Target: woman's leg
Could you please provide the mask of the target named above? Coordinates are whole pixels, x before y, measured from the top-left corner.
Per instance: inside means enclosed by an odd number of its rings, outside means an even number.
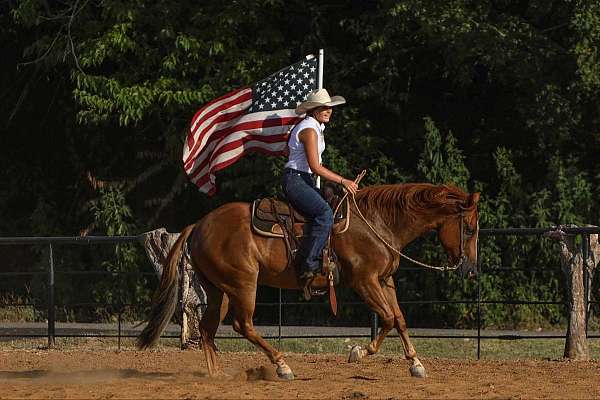
[[[285,175],[284,182],[284,188],[286,195],[292,206],[300,212],[307,220],[307,227],[305,234],[298,251],[297,259],[305,265],[300,264],[301,268],[313,272],[318,270],[321,264],[321,254],[333,225],[333,213],[331,208],[305,177],[297,173],[290,172]]]

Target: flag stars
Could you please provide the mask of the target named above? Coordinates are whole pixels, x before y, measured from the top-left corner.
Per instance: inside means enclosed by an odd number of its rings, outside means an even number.
[[[316,77],[315,72],[319,63],[317,59],[306,60],[275,73],[269,77],[257,83],[253,89],[253,103],[248,112],[257,112],[255,111],[268,112],[283,109],[289,109],[300,103],[305,99],[308,92],[316,88]]]

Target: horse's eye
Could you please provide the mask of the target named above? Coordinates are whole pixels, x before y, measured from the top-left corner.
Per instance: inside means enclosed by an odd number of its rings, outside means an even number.
[[[472,237],[474,233],[474,229],[470,226],[467,224],[465,224],[465,234],[470,237],[471,235]]]

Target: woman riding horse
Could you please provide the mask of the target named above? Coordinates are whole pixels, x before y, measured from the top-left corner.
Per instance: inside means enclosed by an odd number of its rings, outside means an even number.
[[[304,216],[307,222],[305,226],[305,233],[294,259],[294,263],[300,275],[303,285],[309,285],[320,266],[322,253],[333,225],[333,211],[327,202],[323,199],[316,186],[315,176],[318,176],[341,185],[354,196],[358,190],[358,185],[351,180],[345,178],[330,170],[321,164],[322,154],[325,148],[324,124],[328,123],[333,111],[331,107],[345,103],[345,99],[340,96],[330,97],[326,89],[319,89],[312,92],[307,96],[307,100],[298,105],[295,112],[300,115],[304,114],[307,116],[293,128],[288,139],[289,159],[285,166],[283,177],[283,190],[288,200],[293,207]]]
[[[410,371],[413,376],[425,376],[425,371],[409,338],[405,320],[397,302],[395,285],[392,275],[398,267],[403,247],[431,230],[436,230],[441,243],[455,269],[463,274],[476,271],[477,255],[478,220],[477,205],[479,193],[468,194],[453,186],[422,184],[401,184],[376,186],[363,188],[350,203],[350,222],[347,230],[332,237],[332,243],[340,263],[340,278],[342,283],[353,288],[372,310],[378,314],[382,325],[379,334],[368,346],[353,349],[351,360],[355,360],[378,351],[383,341],[392,328],[396,328],[403,344],[405,357],[411,362]],[[155,344],[174,313],[178,299],[177,266],[184,246],[190,237],[191,262],[207,295],[207,308],[200,323],[200,330],[209,373],[214,374],[218,371],[214,340],[219,325],[228,309],[233,318],[233,329],[261,349],[277,367],[277,375],[284,379],[294,379],[291,368],[284,361],[283,354],[264,340],[254,328],[252,319],[255,307],[257,285],[266,285],[277,288],[300,289],[301,285],[293,268],[288,268],[286,247],[282,238],[264,237],[254,232],[251,227],[251,206],[247,203],[236,202],[226,204],[212,211],[196,223],[185,228],[169,253],[154,300],[148,323],[138,338],[138,346],[143,349]]]

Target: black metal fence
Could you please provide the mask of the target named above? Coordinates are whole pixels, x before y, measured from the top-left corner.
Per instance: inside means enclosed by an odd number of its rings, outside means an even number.
[[[17,277],[35,274],[47,274],[47,333],[43,335],[37,334],[0,334],[0,337],[48,337],[48,347],[54,347],[56,337],[117,337],[119,349],[123,337],[134,337],[122,331],[122,317],[123,309],[128,306],[140,306],[140,304],[126,304],[122,302],[78,304],[78,306],[109,306],[117,315],[117,334],[56,334],[56,306],[55,299],[56,287],[55,278],[57,274],[80,274],[85,275],[110,274],[118,276],[129,272],[96,270],[88,271],[55,271],[55,248],[64,245],[89,245],[93,244],[112,245],[123,243],[142,243],[144,236],[101,237],[90,236],[86,237],[8,237],[0,238],[0,246],[44,245],[48,247],[48,266],[46,271],[25,272],[21,271],[0,271],[0,280],[4,277]],[[487,272],[481,264],[481,257],[479,257],[477,280],[477,289],[475,298],[456,300],[439,300],[435,299],[402,301],[402,304],[465,304],[476,305],[477,309],[476,320],[477,334],[467,335],[444,334],[424,335],[415,334],[410,336],[418,338],[455,339],[477,339],[477,359],[481,357],[481,341],[488,339],[513,340],[522,339],[556,339],[565,338],[565,335],[532,335],[522,334],[500,335],[482,335],[482,306],[492,304],[515,305],[537,305],[552,304],[565,305],[561,301],[542,301],[527,299],[505,299],[483,300],[481,294],[481,276]],[[283,306],[300,306],[307,303],[283,301],[282,290],[280,289],[278,302],[259,302],[256,306],[272,306],[278,308],[278,334],[264,337],[268,339],[358,337],[370,337],[366,335],[282,335]],[[481,229],[479,247],[485,246],[486,237],[497,236],[540,236],[557,228],[527,228]],[[589,235],[600,233],[600,227],[582,227],[578,228],[562,228],[566,234],[580,235],[584,239]],[[375,338],[378,328],[377,314],[371,313],[371,338]],[[39,305],[19,302],[0,302],[0,307],[38,306]],[[581,240],[583,260],[587,260],[589,240]],[[587,284],[589,279],[585,279],[585,298],[588,302],[590,287]],[[504,271],[523,269],[519,267],[495,267]],[[364,305],[359,302],[346,302],[339,305]],[[139,274],[156,275],[152,272],[139,272]],[[597,301],[588,303],[586,309],[593,303],[598,305]],[[589,335],[588,338],[596,338],[600,336]],[[419,270],[422,268],[409,268],[409,270]],[[584,275],[588,270],[584,268]]]

